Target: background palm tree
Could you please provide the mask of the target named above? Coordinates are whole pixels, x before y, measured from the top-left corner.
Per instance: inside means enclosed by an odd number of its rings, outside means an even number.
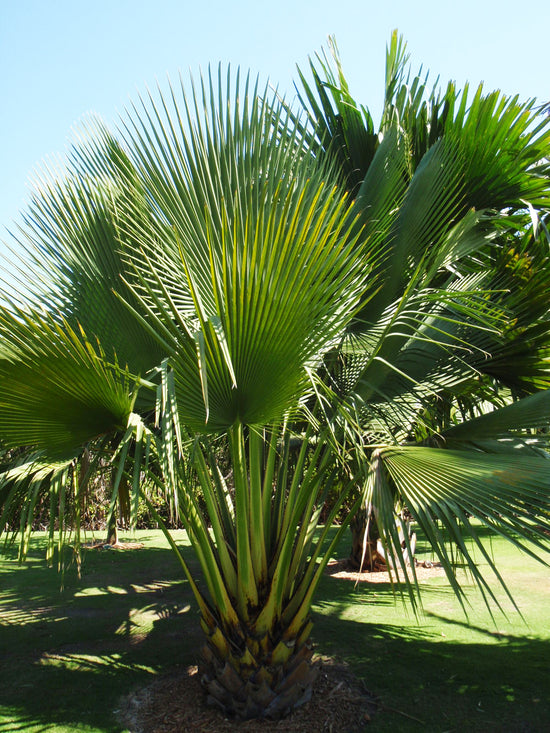
[[[494,290],[495,263],[506,239],[526,237],[523,220],[509,214],[524,208],[547,210],[546,159],[550,136],[529,105],[478,92],[468,108],[465,95],[455,95],[441,134],[430,145],[411,147],[410,133],[397,114],[385,114],[382,135],[368,143],[364,173],[353,183],[311,125],[302,125],[289,107],[266,88],[221,70],[184,93],[182,86],[140,100],[125,119],[119,141],[96,122],[75,148],[65,175],[42,181],[19,239],[29,258],[22,268],[23,294],[5,299],[0,317],[1,357],[0,435],[6,447],[26,447],[26,461],[4,473],[2,522],[25,501],[29,520],[41,490],[49,492],[53,509],[62,516],[67,487],[80,492],[76,464],[86,453],[111,458],[113,501],[127,481],[134,508],[141,493],[148,502],[144,475],[172,501],[199,558],[203,578],[195,579],[167,531],[196,597],[206,638],[203,681],[210,701],[241,717],[279,717],[309,698],[312,682],[309,610],[320,577],[354,510],[366,506],[395,565],[400,564],[402,519],[396,509],[402,501],[426,534],[460,595],[447,540],[463,555],[488,600],[494,595],[462,537],[468,532],[484,554],[473,519],[484,522],[530,552],[544,554],[550,479],[544,432],[550,393],[542,390],[492,412],[473,417],[455,408],[458,393],[484,378],[483,365],[491,361],[494,376],[511,345],[507,304]],[[353,493],[357,498],[333,540],[327,541],[331,521]],[[324,499],[337,487],[337,497],[325,526],[318,526]],[[219,463],[223,443],[231,469],[231,481]],[[399,52],[394,77],[400,78],[406,58]],[[523,380],[532,392],[539,386],[526,370]],[[408,591],[414,602],[414,568]],[[439,409],[450,394],[451,410]]]
[[[549,238],[544,212],[535,212],[528,200],[510,200],[499,222],[493,215],[492,245],[475,253],[476,262],[470,260],[469,265],[484,278],[487,298],[507,317],[507,326],[483,335],[485,358],[474,358],[476,373],[470,377],[441,385],[414,428],[415,439],[423,440],[448,428],[457,414],[464,420],[538,390],[550,388],[549,354],[550,343],[547,293],[550,289]],[[403,39],[394,31],[386,55],[386,89],[381,120],[377,129],[369,111],[352,97],[341,65],[335,40],[329,39],[330,56],[319,56],[309,63],[313,84],[300,72],[302,91],[299,96],[314,132],[314,141],[320,157],[329,157],[340,171],[342,186],[354,196],[361,191],[361,184],[386,133],[396,125],[403,138],[405,150],[404,174],[409,180],[432,146],[438,145],[460,125],[470,129],[463,131],[473,139],[494,141],[494,156],[502,153],[496,129],[473,129],[486,114],[501,114],[511,122],[521,109],[516,100],[506,110],[506,102],[493,94],[482,101],[480,88],[467,114],[465,105],[470,90],[459,93],[451,81],[442,93],[438,86],[428,87],[428,74],[412,76],[407,69],[408,57]],[[380,546],[376,521],[363,508],[352,517],[352,547],[349,560],[352,566],[372,568],[384,560],[384,551]],[[476,191],[476,184],[468,188],[477,209],[481,207],[481,187]],[[444,282],[448,274],[440,270],[431,282],[437,285]],[[536,161],[539,175],[546,176],[545,160]],[[359,332],[365,325],[359,321],[352,327]],[[406,274],[406,268],[395,267],[396,273]],[[527,108],[542,112],[531,103]],[[366,315],[372,317],[372,302]],[[530,133],[537,134],[536,124]]]

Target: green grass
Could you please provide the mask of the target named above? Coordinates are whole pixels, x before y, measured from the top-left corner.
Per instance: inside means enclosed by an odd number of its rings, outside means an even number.
[[[121,696],[165,673],[171,673],[196,662],[201,639],[197,613],[187,585],[160,531],[138,532],[146,548],[132,551],[95,550],[85,552],[81,581],[73,568],[66,572],[62,591],[60,576],[44,564],[44,536],[34,536],[27,564],[19,565],[13,556],[0,561],[0,731],[120,731],[113,713]],[[550,710],[550,571],[497,540],[492,547],[523,614],[523,621],[507,601],[508,616],[496,615],[494,621],[475,591],[468,594],[471,606],[467,620],[444,578],[433,577],[424,583],[424,616],[418,621],[394,597],[386,584],[355,587],[353,582],[324,577],[314,608],[315,636],[319,651],[346,660],[371,692],[379,696],[383,707],[368,727],[370,733],[409,731],[504,731],[508,733],[549,730]],[[185,552],[189,553],[183,533],[178,533]]]
[[[498,731],[514,733],[550,730],[550,569],[526,557],[504,541],[495,541],[492,549],[522,614],[523,620],[502,592],[497,593],[507,612],[506,617],[496,611],[493,618],[474,588],[467,594],[470,605],[467,620],[445,578],[436,576],[423,584],[424,615],[417,620],[394,600],[388,586],[372,586],[353,589],[345,582],[325,578],[318,595],[316,637],[324,652],[342,655],[369,689],[379,695],[386,710],[374,718],[368,730],[374,733],[381,731],[430,731],[442,733],[446,731]]]

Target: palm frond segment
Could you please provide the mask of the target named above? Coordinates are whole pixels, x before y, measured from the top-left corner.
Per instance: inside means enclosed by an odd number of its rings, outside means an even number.
[[[550,549],[546,532],[550,510],[550,460],[546,457],[536,457],[529,453],[490,454],[469,450],[450,450],[413,446],[381,449],[374,457],[372,504],[378,508],[380,526],[394,566],[410,573],[403,565],[395,522],[395,490],[426,537],[433,551],[442,563],[457,595],[463,597],[463,584],[468,578],[457,574],[457,567],[466,567],[487,600],[499,604],[494,589],[479,562],[487,563],[502,586],[507,589],[484,542],[480,525],[488,527],[543,563],[548,564]]]
[[[232,78],[201,79],[201,93],[147,99],[127,124],[126,141],[148,196],[151,210],[159,213],[153,224],[127,216],[127,259],[140,281],[135,290],[141,293],[155,330],[170,344],[182,422],[195,431],[219,431],[235,424],[265,424],[277,419],[300,398],[308,384],[307,369],[332,345],[354,313],[369,274],[369,244],[353,221],[348,199],[335,186],[331,167],[319,166],[307,141],[294,129],[287,107],[271,94],[260,98],[248,79],[241,85],[236,78],[232,111],[218,104]]]
[[[67,322],[48,313],[4,311],[0,316],[0,333],[3,338],[1,346],[4,353],[0,362],[0,375],[4,386],[0,399],[0,429],[6,446],[33,446],[54,455],[71,455],[92,439],[106,433],[125,428],[133,406],[136,378],[117,366],[106,362],[100,347],[92,345],[83,332],[75,332]]]

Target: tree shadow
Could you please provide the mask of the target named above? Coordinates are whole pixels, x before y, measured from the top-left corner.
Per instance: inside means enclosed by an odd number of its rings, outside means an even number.
[[[120,731],[114,713],[121,697],[152,682],[158,675],[176,673],[197,662],[202,639],[195,603],[171,549],[147,548],[143,550],[90,552],[85,555],[85,571],[80,581],[72,570],[66,573],[63,591],[59,590],[59,578],[33,550],[27,565],[1,571],[0,584],[0,731],[49,730],[56,728]],[[367,731],[472,731],[546,731],[550,701],[550,643],[546,640],[484,632],[487,643],[468,644],[451,641],[423,626],[374,623],[344,618],[344,611],[354,605],[368,619],[367,605],[386,606],[396,603],[390,583],[380,583],[368,589],[354,587],[353,582],[323,577],[314,610],[314,638],[319,652],[346,660],[372,693],[380,697],[381,709]],[[431,586],[429,592],[443,598],[453,594],[446,587]],[[432,618],[455,624],[463,623],[431,614]],[[189,549],[183,548],[186,559],[193,563]]]
[[[12,567],[9,573],[4,565],[0,583],[0,679],[0,730],[50,729],[54,726],[73,728],[89,726],[102,730],[119,730],[113,714],[120,696],[146,684],[161,673],[194,664],[202,636],[192,595],[171,550],[149,549],[142,551],[123,551],[86,552],[86,568],[80,580],[73,568],[66,572],[63,590],[59,587],[60,577],[32,552],[26,565]]]
[[[341,618],[337,606],[332,614],[325,613],[315,618],[315,637],[320,651],[346,660],[372,693],[380,699],[380,711],[368,728],[369,733],[377,731],[416,731],[424,733],[447,731],[472,731],[518,733],[547,731],[550,712],[550,641],[477,629],[486,636],[487,643],[462,643],[443,638],[441,633],[414,625],[376,624]],[[461,622],[440,618],[451,623]],[[462,625],[472,628],[465,620]]]

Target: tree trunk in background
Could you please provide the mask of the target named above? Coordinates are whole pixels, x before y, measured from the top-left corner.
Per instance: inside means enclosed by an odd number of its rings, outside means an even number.
[[[359,572],[374,572],[387,570],[387,564],[384,549],[381,543],[376,522],[372,516],[367,533],[367,510],[361,509],[353,518],[350,523],[350,528],[352,539],[350,554],[348,558],[348,565],[351,570]],[[399,530],[405,565],[409,565],[413,562],[416,543],[416,534],[411,533],[409,521],[407,522],[408,540],[410,548],[410,553],[401,529]]]
[[[114,545],[118,544],[118,540],[117,519],[116,514],[114,511],[108,524],[107,529],[107,535],[105,544],[114,546]]]
[[[379,537],[376,523],[371,519],[368,530],[368,536],[364,537],[367,530],[367,513],[365,509],[361,509],[352,519],[350,523],[350,528],[352,539],[350,554],[348,558],[348,564],[350,569],[358,572],[372,572],[376,570],[383,570],[387,567],[383,556],[378,552],[377,547]]]

